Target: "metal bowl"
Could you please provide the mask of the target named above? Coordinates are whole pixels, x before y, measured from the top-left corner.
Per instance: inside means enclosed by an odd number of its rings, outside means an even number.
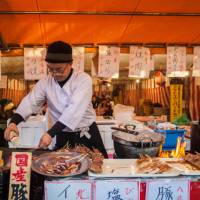
[[[140,134],[134,135],[130,135],[129,133],[117,132],[113,132],[112,134],[112,138],[114,142],[114,147],[116,155],[119,158],[139,158],[140,156],[145,154],[151,156],[151,157],[155,157],[158,156],[159,150],[164,140],[162,139],[164,138],[159,135],[158,134],[159,137],[154,140],[150,137],[151,135],[151,133],[149,137],[141,137],[139,141],[138,138],[135,138]]]
[[[144,155],[144,154],[148,155],[152,157],[154,157],[158,156],[159,150],[159,146],[152,147],[148,147],[138,148],[133,146],[125,145],[127,144],[122,144],[116,141],[114,141],[114,147],[117,158],[138,158],[141,156],[139,155]]]

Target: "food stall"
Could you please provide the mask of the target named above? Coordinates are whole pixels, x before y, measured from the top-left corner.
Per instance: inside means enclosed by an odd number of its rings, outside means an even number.
[[[200,191],[200,152],[199,148],[200,90],[200,48],[200,35],[199,22],[200,2],[183,0],[175,2],[171,0],[164,2],[158,0],[96,1],[91,2],[90,0],[69,2],[65,0],[54,2],[49,0],[45,1],[31,0],[2,0],[0,4],[0,64],[1,68],[0,99],[10,99],[17,106],[38,80],[47,75],[47,70],[44,61],[45,49],[52,41],[61,40],[72,44],[74,52],[74,68],[84,71],[93,77],[93,96],[97,98],[94,103],[97,115],[96,122],[109,157],[109,159],[104,159],[101,153],[95,149],[91,150],[83,146],[77,146],[71,149],[67,144],[64,148],[56,150],[36,148],[40,137],[47,129],[47,120],[45,116],[32,116],[26,122],[19,124],[20,136],[20,143],[13,143],[0,147],[0,199],[43,199],[47,200],[66,199],[89,199],[93,200],[112,199],[118,200],[149,199],[163,200],[182,199],[199,199]],[[116,111],[109,101],[109,113],[106,106],[107,100],[112,102],[115,106],[121,104],[121,108]]]

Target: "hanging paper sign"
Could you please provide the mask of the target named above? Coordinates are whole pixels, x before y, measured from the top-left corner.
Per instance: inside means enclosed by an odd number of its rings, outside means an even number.
[[[84,51],[85,51],[84,47],[73,47],[73,67],[75,70],[83,72],[84,70]]]
[[[194,47],[193,50],[193,67],[192,76],[199,77],[200,77],[200,46],[196,46],[198,47]]]
[[[75,181],[71,180],[67,181],[45,181],[45,200],[59,200],[63,199],[70,200],[92,200],[92,183],[89,181],[80,181],[82,180]]]
[[[30,176],[31,166],[32,154],[27,152],[14,152],[12,153],[11,168],[10,176],[9,195],[9,200],[13,200],[20,199],[28,200],[29,199],[30,189]]]
[[[0,84],[0,88],[7,88],[7,76],[3,75],[5,76],[1,76]]]
[[[114,75],[119,74],[119,65],[120,53],[120,49],[121,48],[117,47],[99,46],[99,58],[98,73],[98,77],[101,77],[110,78]]]
[[[171,84],[170,87],[170,121],[173,122],[176,118],[181,116],[182,114],[182,101],[183,89],[183,85],[181,84]]]
[[[176,200],[186,200],[190,199],[190,185],[189,180],[185,179],[174,180],[170,179],[169,180],[165,180],[161,179],[163,180],[157,180],[147,181],[146,200]]]
[[[95,196],[94,199],[97,200],[104,200],[102,199],[111,200],[115,199],[122,200],[139,200],[139,183],[138,181],[128,180],[109,180],[111,181],[105,180],[98,180],[100,181],[95,181],[95,193],[94,191]]]
[[[129,77],[147,78],[149,77],[150,59],[150,52],[149,48],[141,47],[132,46],[130,47],[129,64]]]
[[[46,50],[45,48],[24,48],[24,74],[25,80],[38,80],[46,76],[47,74],[47,69],[45,60]]]
[[[171,77],[183,77],[187,75],[189,73],[186,70],[186,47],[167,47],[167,75]]]

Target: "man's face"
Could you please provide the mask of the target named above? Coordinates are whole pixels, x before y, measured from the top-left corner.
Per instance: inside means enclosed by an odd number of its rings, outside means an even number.
[[[72,64],[70,63],[47,63],[48,72],[56,79],[54,80],[61,81],[65,80],[70,73],[72,66]]]

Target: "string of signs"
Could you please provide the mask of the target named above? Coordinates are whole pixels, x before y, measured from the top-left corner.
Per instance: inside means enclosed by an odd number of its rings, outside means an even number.
[[[93,76],[107,78],[119,78],[120,56],[120,47],[105,46],[101,45],[103,46],[99,46],[98,57],[95,63],[93,58],[91,64],[91,75]],[[138,78],[149,78],[150,71],[154,70],[154,60],[150,53],[150,49],[145,47],[130,46],[129,59],[129,72],[128,76]],[[46,53],[46,48],[24,48],[24,80],[38,80],[48,75],[46,64],[44,60]],[[167,64],[166,73],[168,77],[183,77],[189,74],[186,68],[186,47],[181,47],[171,46],[167,48]],[[85,59],[85,47],[73,47],[73,69],[80,71],[84,71]],[[199,77],[200,75],[200,46],[193,47],[193,71],[192,75]],[[0,52],[0,79],[1,75],[2,57]]]

